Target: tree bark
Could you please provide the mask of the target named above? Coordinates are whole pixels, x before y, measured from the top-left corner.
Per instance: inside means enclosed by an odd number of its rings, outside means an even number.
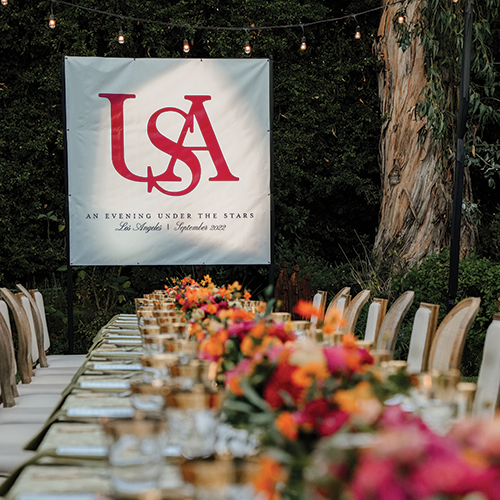
[[[439,252],[450,243],[451,207],[453,184],[454,153],[450,150],[439,171],[438,160],[442,152],[441,147],[433,138],[430,131],[423,145],[419,142],[418,131],[426,123],[416,116],[415,111],[422,90],[426,82],[426,72],[424,52],[419,39],[415,39],[405,52],[399,47],[397,34],[393,21],[399,5],[387,6],[383,12],[374,49],[383,66],[379,76],[379,93],[382,113],[386,118],[381,132],[380,149],[381,180],[383,193],[378,229],[374,246],[375,255],[386,260],[392,256],[393,264],[405,262],[411,266],[421,261],[428,255]],[[465,256],[474,248],[476,237],[476,228],[469,222],[463,219],[461,239],[461,257]],[[418,19],[422,0],[416,0],[407,4],[406,19],[413,25]],[[467,171],[464,180],[464,199],[472,199],[470,177]]]

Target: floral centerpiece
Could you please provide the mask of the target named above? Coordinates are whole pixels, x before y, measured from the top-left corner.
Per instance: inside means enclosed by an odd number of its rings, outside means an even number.
[[[217,323],[221,323],[225,316],[223,312],[239,308],[234,306],[235,301],[242,299],[248,300],[251,296],[247,290],[241,291],[242,287],[237,281],[232,284],[218,287],[214,284],[210,276],[206,275],[203,280],[199,283],[189,277],[179,280],[173,280],[173,287],[165,286],[168,293],[175,294],[176,309],[181,313],[184,319],[189,322],[190,326],[189,332],[191,336],[199,341],[206,337],[212,320],[216,320],[216,331],[221,327]]]
[[[286,498],[303,498],[303,471],[309,462],[312,451],[321,438],[331,436],[343,429],[348,429],[353,432],[373,431],[385,410],[383,401],[397,392],[403,392],[410,387],[410,379],[400,371],[384,381],[372,369],[373,359],[366,349],[357,346],[354,334],[345,334],[341,345],[325,346],[312,341],[294,342],[282,342],[275,338],[256,349],[252,355],[239,362],[234,369],[226,372],[226,385],[229,395],[224,409],[229,423],[235,426],[242,426],[259,433],[261,441],[269,456],[266,460],[274,462],[274,466],[265,468],[259,478],[257,487],[265,490],[270,499],[274,494],[273,480],[266,476],[271,470],[277,479],[282,474],[286,475],[283,492]]]
[[[404,412],[397,406],[387,408],[379,424],[378,429],[365,446],[345,446],[349,441],[340,442],[336,437],[322,441],[313,455],[312,464],[305,473],[311,488],[307,492],[310,499],[333,500],[459,500],[498,500],[500,496],[500,419],[484,421],[465,420],[456,425],[452,432],[445,436],[437,435],[427,428],[418,416]]]

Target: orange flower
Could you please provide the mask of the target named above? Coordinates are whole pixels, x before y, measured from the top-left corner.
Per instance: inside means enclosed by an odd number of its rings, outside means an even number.
[[[353,414],[361,412],[363,403],[367,401],[372,400],[374,396],[371,390],[371,384],[367,381],[360,381],[353,389],[347,390],[340,390],[336,391],[333,397],[334,402],[338,405],[341,410],[347,413]]]
[[[258,339],[262,338],[266,332],[266,330],[265,323],[261,322],[257,324],[250,330],[249,334]]]
[[[346,334],[342,336],[342,344],[344,348],[351,349],[357,349],[357,340],[354,334],[352,333],[346,333]]]
[[[345,324],[345,320],[343,317],[343,312],[336,308],[334,308],[329,310],[327,315],[326,315],[324,320],[324,324],[322,328],[323,333],[330,334],[341,329]]]
[[[246,289],[243,296],[244,300],[250,300],[251,296],[251,295]]]
[[[303,317],[308,317],[313,316],[320,317],[320,312],[318,308],[313,307],[312,302],[306,301],[300,299],[297,303],[294,308],[294,312],[299,315]]]
[[[329,374],[325,359],[325,362],[311,362],[299,367],[298,369],[293,372],[292,377],[292,381],[297,385],[301,387],[310,387],[314,380],[325,381]]]
[[[251,336],[247,335],[242,341],[240,347],[241,352],[246,356],[249,357],[253,356],[255,352],[256,348],[256,344],[254,340]]]
[[[232,293],[236,290],[237,291],[241,290],[242,287],[237,280],[233,284],[228,286],[228,290]]]
[[[216,305],[214,304],[208,304],[206,308],[206,312],[209,314],[214,315],[217,313],[217,309],[218,309]]]
[[[200,350],[205,352],[213,358],[217,358],[221,357],[224,352],[224,345],[219,338],[215,336],[211,336],[201,342],[200,346]]]
[[[259,461],[259,469],[255,476],[252,478],[252,482],[257,492],[262,492],[267,500],[280,500],[281,496],[279,492],[276,491],[276,486],[279,482],[283,482],[287,480],[287,476],[281,464],[275,460],[269,457],[262,457]]]
[[[232,377],[231,377],[228,382],[228,387],[231,392],[237,396],[243,396],[244,392],[240,385],[240,383],[242,376],[240,375],[236,375]]]
[[[292,441],[296,440],[298,436],[298,426],[293,416],[290,412],[284,411],[276,418],[275,423],[276,427],[283,436]]]

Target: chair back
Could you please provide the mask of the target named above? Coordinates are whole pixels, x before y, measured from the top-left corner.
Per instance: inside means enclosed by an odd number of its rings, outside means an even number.
[[[341,331],[346,332],[354,332],[359,315],[362,309],[369,299],[370,295],[370,290],[362,290],[351,300],[344,313],[344,325],[341,329]]]
[[[323,320],[326,303],[327,292],[323,291],[318,291],[313,298],[313,307],[319,311],[319,317],[313,315],[310,319],[311,323],[311,327],[314,331],[318,322]]]
[[[1,401],[3,404],[4,408],[16,406],[15,396],[18,395],[15,389],[15,367],[13,343],[11,333],[5,320],[3,314],[0,314],[0,389]],[[14,374],[14,385],[12,382],[13,376]]]
[[[50,347],[50,340],[47,323],[43,296],[41,292],[36,289],[29,291],[31,296],[33,297],[40,312],[41,317],[43,326],[43,339],[44,351],[47,353]]]
[[[18,301],[21,305],[28,319],[29,326],[30,330],[31,340],[31,359],[34,368],[37,363],[39,358],[37,338],[35,331],[34,320],[31,308],[27,298],[20,293],[15,294],[15,296]]]
[[[376,346],[376,351],[388,351],[392,360],[397,338],[402,322],[412,303],[414,298],[414,291],[406,291],[396,300],[390,308],[385,317],[380,328]]]
[[[349,302],[350,287],[344,287],[338,292],[330,302],[326,311],[325,316],[325,323],[329,320],[330,316],[339,311],[342,315],[345,310]]]
[[[386,299],[374,298],[369,308],[368,313],[364,339],[367,342],[376,345],[378,335],[381,325],[386,313],[388,300]]]
[[[32,350],[32,340],[31,331],[28,318],[24,309],[13,293],[6,288],[0,288],[1,295],[9,307],[13,315],[18,336],[18,349],[17,364],[20,377],[23,384],[29,384],[33,375]]]
[[[12,330],[10,322],[9,312],[7,304],[4,300],[0,300],[0,314],[4,320],[10,336],[12,337]],[[17,366],[15,358],[15,354],[13,342],[11,340],[10,345],[11,352],[13,359],[14,365],[12,377],[13,377],[12,382],[16,386],[16,378]]]
[[[430,348],[436,331],[439,309],[439,305],[426,303],[421,303],[415,315],[411,335],[407,363],[407,372],[411,374],[418,373],[427,370],[427,366]]]
[[[500,314],[495,314],[492,322],[488,328],[486,335],[483,353],[483,357],[477,382],[477,386],[472,409],[472,413],[474,417],[480,417],[493,418],[498,407],[500,384]]]
[[[32,335],[34,335],[34,341],[33,351],[35,351],[33,355],[33,362],[39,361],[41,367],[49,367],[45,353],[44,338],[44,330],[43,321],[45,318],[45,314],[41,315],[40,310],[34,298],[21,284],[17,284],[16,286],[22,295],[23,308],[25,307],[29,319],[31,318],[30,326],[32,329]]]
[[[434,339],[432,343],[429,357],[428,370],[442,370],[459,369],[467,334],[477,314],[480,304],[480,298],[468,298],[463,300],[450,311],[439,326]]]

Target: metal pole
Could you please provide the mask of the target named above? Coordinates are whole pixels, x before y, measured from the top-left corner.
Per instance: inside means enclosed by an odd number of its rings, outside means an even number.
[[[67,134],[66,98],[65,67],[65,58],[63,55],[62,62],[62,85],[63,119],[64,141],[64,168],[65,176],[66,198],[65,208],[66,228],[66,238],[67,270],[67,300],[68,318],[67,325],[68,353],[73,355],[74,349],[74,337],[73,284],[72,269],[70,257],[70,230],[69,207],[69,190],[68,167]]]
[[[269,284],[275,286],[275,218],[274,195],[274,175],[273,130],[273,102],[274,98],[273,81],[273,59],[271,55],[269,58],[269,106],[270,106],[269,115],[270,157],[270,195],[271,217],[271,232],[270,239],[271,237],[270,253],[271,255],[269,269]]]
[[[461,219],[463,192],[463,180],[465,160],[463,139],[465,135],[469,98],[471,54],[472,36],[473,12],[473,0],[467,0],[467,4],[465,10],[465,23],[463,45],[462,63],[460,89],[459,102],[459,109],[457,121],[457,139],[456,162],[454,180],[453,205],[452,212],[450,255],[449,284],[448,293],[448,311],[453,308],[457,294],[460,254],[460,239]]]

